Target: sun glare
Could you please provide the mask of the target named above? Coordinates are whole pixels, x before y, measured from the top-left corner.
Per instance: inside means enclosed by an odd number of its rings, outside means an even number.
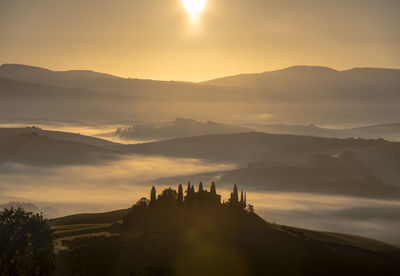
[[[206,5],[206,0],[182,0],[182,3],[185,9],[191,17],[197,17],[204,9]]]

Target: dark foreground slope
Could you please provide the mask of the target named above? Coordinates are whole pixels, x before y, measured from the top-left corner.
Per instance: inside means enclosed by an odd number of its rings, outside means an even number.
[[[59,264],[58,271],[59,275],[75,273],[79,275],[398,275],[400,271],[400,253],[399,249],[377,241],[348,235],[318,232],[269,224],[253,213],[223,205],[219,207],[168,207],[164,205],[155,208],[135,206],[124,219],[124,223],[112,226],[108,229],[118,236],[87,237],[63,242],[70,250],[59,252]]]

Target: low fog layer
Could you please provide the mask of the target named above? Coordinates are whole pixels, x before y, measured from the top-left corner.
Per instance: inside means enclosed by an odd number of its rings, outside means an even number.
[[[149,197],[150,187],[157,182],[157,178],[204,173],[216,170],[230,170],[235,168],[235,164],[213,163],[207,163],[194,159],[151,157],[137,155],[118,161],[111,161],[106,164],[93,166],[87,165],[43,168],[13,164],[7,164],[7,172],[2,171],[0,181],[0,203],[6,203],[10,201],[32,202],[51,217],[86,212],[99,212],[126,208],[130,206],[143,196]],[[255,206],[256,210],[264,219],[273,222],[312,229],[343,232],[367,236],[392,242],[400,243],[397,234],[400,228],[399,215],[400,201],[378,200],[341,196],[334,196],[298,193],[258,192],[254,190],[247,194],[248,201]],[[217,190],[227,201],[232,183],[225,183],[220,185],[217,178]],[[178,183],[171,181],[162,185],[157,185],[157,193],[170,186],[175,187]],[[246,189],[245,183],[239,183],[239,189]],[[204,182],[205,188],[209,190],[209,183]],[[53,212],[48,213],[49,207]]]
[[[202,180],[207,189],[212,180],[216,181],[218,190],[226,201],[234,183],[248,192],[248,201],[255,205],[256,211],[268,221],[312,229],[350,233],[400,243],[396,234],[400,228],[399,217],[398,177],[398,145],[380,140],[362,140],[352,139],[342,140],[295,136],[271,135],[252,133],[223,136],[216,135],[134,146],[113,143],[105,140],[74,134],[32,129],[3,129],[0,133],[1,143],[16,143],[19,138],[27,150],[10,156],[21,158],[25,156],[47,160],[54,163],[12,162],[3,157],[0,167],[0,203],[3,207],[22,203],[26,206],[33,207],[32,211],[42,211],[50,217],[86,212],[99,212],[127,208],[144,196],[148,197],[151,185],[156,185],[159,193],[163,188],[191,181],[195,185]],[[92,135],[105,138],[118,123],[100,126],[78,123],[45,122],[53,129]],[[75,150],[81,155],[88,145],[91,158],[92,147],[96,148],[95,160],[68,159],[68,155]],[[133,154],[134,150],[142,151],[148,155]],[[371,172],[382,179],[371,178]],[[109,158],[108,151],[112,151],[113,158]],[[101,153],[106,150],[106,156],[97,153]],[[60,148],[53,141],[58,141]],[[10,149],[7,145],[5,153]],[[72,146],[66,149],[65,145]]]
[[[0,203],[6,203],[10,201],[32,202],[40,206],[49,205],[58,208],[61,215],[83,212],[96,212],[128,207],[134,203],[142,196],[147,196],[149,189],[153,184],[153,180],[160,177],[168,177],[212,171],[216,169],[225,170],[235,168],[235,165],[226,163],[206,163],[200,160],[133,155],[122,159],[96,165],[79,165],[55,167],[41,167],[7,163],[0,165]]]
[[[319,195],[314,194],[296,193],[263,192],[259,193],[248,193],[248,197],[256,207],[256,212],[262,217],[268,221],[307,229],[315,229],[330,232],[338,232],[364,236],[373,238],[400,245],[400,238],[398,234],[400,229],[400,201],[396,200],[375,200],[356,197]]]

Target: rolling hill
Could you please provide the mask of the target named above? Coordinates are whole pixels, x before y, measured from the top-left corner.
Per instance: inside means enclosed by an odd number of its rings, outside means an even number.
[[[336,155],[341,153],[346,150],[369,148],[392,144],[383,140],[343,139],[314,137],[308,136],[286,135],[249,132],[247,133],[208,135],[193,137],[173,139],[164,141],[131,145],[125,146],[130,152],[144,154],[174,156],[179,157],[198,158],[221,161],[234,161],[244,163],[257,161],[272,162],[296,162],[301,161],[317,153],[324,153],[332,155]],[[394,143],[398,148],[399,144]]]
[[[400,248],[368,238],[337,233],[312,231],[293,227],[268,223],[252,212],[223,205],[219,207],[203,206],[196,208],[184,204],[181,208],[163,204],[146,207],[137,205],[129,209],[121,222],[107,227],[103,221],[98,220],[99,217],[109,217],[102,214],[84,215],[88,222],[94,217],[96,224],[84,223],[78,225],[68,218],[64,220],[64,225],[60,224],[54,227],[62,237],[59,241],[63,246],[57,251],[58,263],[57,271],[61,275],[66,275],[72,271],[84,274],[109,275],[123,275],[128,273],[136,275],[351,275],[395,275],[400,271]],[[116,212],[114,216],[115,222],[121,218],[121,212]]]
[[[400,198],[399,174],[400,154],[400,144],[379,139],[375,140],[326,138],[306,136],[282,135],[251,132],[247,133],[208,135],[175,139],[156,142],[126,145],[77,134],[42,130],[37,128],[22,128],[18,129],[0,129],[0,160],[2,164],[11,163],[19,163],[40,166],[51,166],[81,164],[99,164],[135,154],[198,159],[220,163],[236,163],[237,169],[225,171],[218,171],[197,175],[185,175],[174,177],[174,181],[184,181],[188,178],[205,179],[219,179],[223,185],[238,181],[248,189],[258,191],[276,191],[333,194],[378,198],[396,199]],[[172,180],[160,178],[159,183]],[[10,169],[4,166],[3,170]]]
[[[254,130],[274,134],[287,134],[311,136],[327,137],[346,138],[352,137],[357,138],[371,138],[373,139],[382,138],[386,140],[396,141],[400,141],[400,123],[386,123],[388,124],[367,125],[367,126],[347,128],[327,128],[313,125],[313,124],[306,125],[290,124],[247,124],[246,126]]]
[[[135,125],[130,127],[117,129],[114,134],[124,138],[130,138],[148,140],[162,140],[185,137],[196,136],[211,134],[236,133],[245,132],[249,131],[248,128],[232,125],[218,123],[210,121],[206,122],[200,122],[192,119],[180,118],[176,118],[174,121],[143,125]]]
[[[102,163],[107,160],[112,160],[118,158],[122,153],[112,148],[117,144],[101,139],[71,133],[47,131],[36,128],[26,127],[28,128],[18,128],[14,129],[8,128],[0,128],[0,163],[20,163],[34,165],[41,165],[52,166],[57,165]]]
[[[344,139],[258,133],[210,135],[177,139],[158,142],[131,145],[125,146],[129,151],[140,154],[169,156],[191,158],[197,158],[220,162],[234,162],[240,165],[238,169],[231,171],[224,171],[193,176],[174,177],[174,181],[185,181],[189,178],[202,179],[216,179],[227,184],[237,181],[249,189],[257,190],[306,192],[328,194],[337,194],[377,198],[400,198],[399,174],[400,154],[400,144],[383,140]],[[172,180],[168,178],[159,183]]]

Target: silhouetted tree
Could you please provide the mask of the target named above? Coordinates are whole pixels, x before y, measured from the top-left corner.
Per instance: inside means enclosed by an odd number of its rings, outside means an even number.
[[[147,198],[143,197],[142,198],[138,200],[134,206],[141,207],[139,208],[144,208],[148,207],[149,203],[149,200]]]
[[[199,190],[197,191],[202,192],[203,192],[203,185],[201,181],[200,180],[199,186]]]
[[[247,206],[246,193],[245,191],[244,198],[244,207],[246,207]]]
[[[244,198],[243,191],[241,191],[240,204],[242,208],[245,208],[244,202]]]
[[[181,184],[179,184],[178,191],[178,203],[181,204],[183,203],[183,189]]]
[[[128,209],[128,214],[124,217],[123,218],[123,224],[126,225],[132,226],[133,225],[138,221],[138,217],[142,216],[145,214],[146,210],[149,205],[150,204],[148,199],[144,197],[140,199],[132,206],[132,207]]]
[[[254,206],[252,204],[248,204],[246,209],[248,209],[246,210],[253,213],[254,211]]]
[[[155,202],[156,198],[156,190],[154,186],[153,186],[151,190],[150,200],[150,204],[153,204]]]
[[[211,185],[210,192],[211,194],[216,195],[216,187],[214,181],[213,181]]]
[[[189,180],[187,187],[186,194],[188,198],[190,195],[191,189],[191,185]]]
[[[195,189],[193,185],[191,187],[191,194],[190,192],[191,197],[194,197],[195,193]]]
[[[42,214],[36,214],[24,211],[21,207],[8,209],[7,208],[0,212],[0,275],[54,275],[55,263],[53,231],[51,229],[47,219],[44,218]]]
[[[157,200],[157,207],[158,205],[158,204],[169,207],[172,206],[176,206],[178,202],[178,196],[177,191],[171,188],[169,188],[162,191],[162,193],[158,195]]]
[[[232,194],[231,192],[231,202],[235,204],[236,203],[238,203],[238,191],[237,186],[238,185],[234,184],[234,189]]]

